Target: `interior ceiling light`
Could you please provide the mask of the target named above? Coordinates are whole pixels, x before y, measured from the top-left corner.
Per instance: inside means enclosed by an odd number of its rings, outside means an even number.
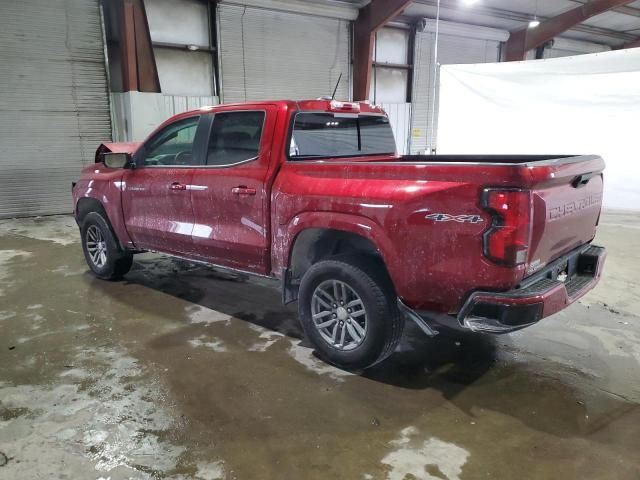
[[[535,5],[535,9],[533,17],[531,21],[529,22],[528,27],[529,29],[533,29],[537,28],[540,24],[541,23],[538,18],[538,0],[536,0]]]
[[[462,0],[463,3],[467,6],[473,5],[474,4],[478,2],[478,0]]]

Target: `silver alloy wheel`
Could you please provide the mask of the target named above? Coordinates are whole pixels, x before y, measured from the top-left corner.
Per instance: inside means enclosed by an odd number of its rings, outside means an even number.
[[[106,242],[99,228],[95,224],[88,227],[86,234],[86,247],[93,264],[99,268],[103,268],[107,262],[107,249]]]
[[[311,303],[311,310],[313,322],[317,330],[325,341],[336,349],[346,351],[355,349],[362,343],[367,333],[367,317],[364,305],[358,294],[347,284],[338,280],[326,280],[318,285],[314,291]]]

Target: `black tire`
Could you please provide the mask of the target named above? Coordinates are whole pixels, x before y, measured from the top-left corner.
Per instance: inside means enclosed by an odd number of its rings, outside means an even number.
[[[128,273],[132,265],[133,255],[130,253],[122,250],[116,237],[106,219],[99,212],[90,212],[85,217],[82,223],[81,230],[81,242],[86,262],[94,274],[99,278],[106,280],[113,280],[118,279]],[[95,238],[96,230],[100,234],[104,248],[104,260],[94,261],[89,250],[92,238]]]
[[[382,361],[392,354],[398,345],[404,325],[404,319],[397,307],[395,294],[390,280],[380,262],[374,258],[354,256],[340,256],[321,261],[313,265],[304,275],[300,285],[298,303],[299,315],[306,334],[322,358],[342,368],[353,370],[361,370],[372,366]],[[366,332],[360,343],[351,350],[344,350],[332,344],[322,336],[312,317],[312,302],[315,289],[324,282],[334,280],[344,283],[358,295],[366,312]]]

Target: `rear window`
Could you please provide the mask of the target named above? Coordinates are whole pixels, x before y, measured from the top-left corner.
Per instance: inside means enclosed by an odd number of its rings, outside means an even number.
[[[386,117],[378,115],[363,115],[328,113],[298,113],[295,117],[290,146],[289,155],[291,159],[298,159],[359,156],[366,155],[389,154],[395,154],[395,141],[389,121]]]

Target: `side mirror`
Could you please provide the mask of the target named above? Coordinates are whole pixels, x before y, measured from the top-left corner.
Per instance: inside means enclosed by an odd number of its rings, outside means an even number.
[[[104,165],[109,168],[119,169],[120,168],[126,168],[132,164],[132,159],[130,153],[104,153]]]

